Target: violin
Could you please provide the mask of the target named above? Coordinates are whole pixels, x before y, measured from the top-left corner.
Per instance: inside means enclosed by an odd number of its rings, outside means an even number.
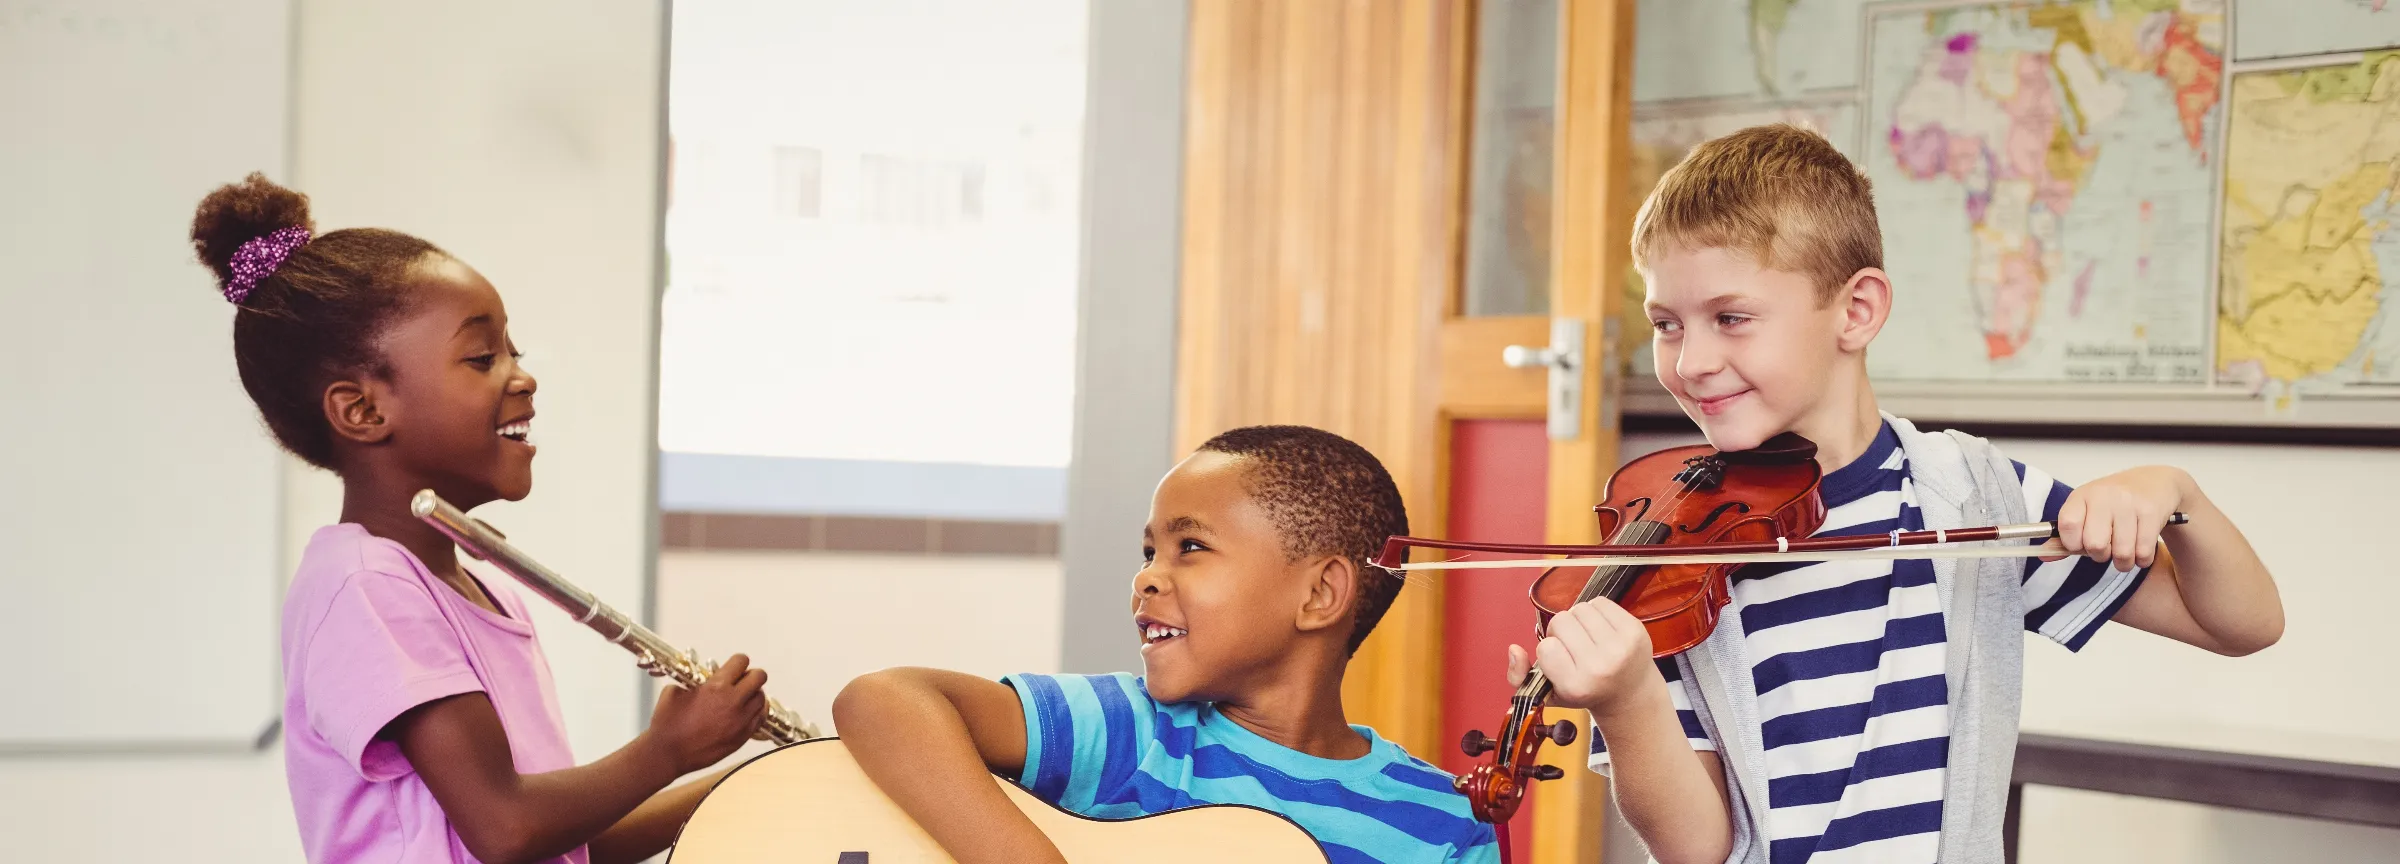
[[[2056,525],[2046,522],[1951,530],[1897,531],[1879,535],[1812,538],[1825,519],[1816,444],[1788,431],[1746,451],[1720,451],[1703,444],[1670,448],[1635,458],[1610,477],[1594,510],[1604,545],[1478,543],[1410,537],[1390,537],[1375,564],[1385,570],[1546,568],[1530,590],[1540,636],[1554,616],[1582,602],[1605,597],[1641,621],[1652,642],[1655,657],[1669,657],[1707,640],[1730,596],[1731,575],[1747,562],[1851,559],[2025,557],[2066,554],[2055,544],[1929,550],[1917,547],[1939,544],[2054,538]],[[1512,860],[1505,823],[1516,813],[1531,782],[1563,777],[1560,768],[1535,762],[1542,743],[1571,744],[1577,733],[1571,722],[1544,723],[1543,706],[1553,688],[1538,668],[1519,683],[1498,740],[1473,729],[1459,743],[1469,757],[1494,756],[1454,782],[1478,820],[1497,825],[1503,863]],[[1570,556],[1562,558],[1404,563],[1411,547],[1476,552]],[[1592,567],[1580,580],[1571,571]],[[2187,521],[2179,512],[2168,524]]]
[[[1604,487],[1603,502],[1594,507],[1602,535],[1613,546],[1684,551],[1713,544],[1809,535],[1820,527],[1826,511],[1817,492],[1821,478],[1814,442],[1786,432],[1749,451],[1721,452],[1705,445],[1677,447],[1642,456],[1620,468]],[[1728,575],[1738,564],[1607,565],[1594,566],[1588,576],[1573,579],[1571,568],[1552,566],[1532,585],[1531,596],[1543,632],[1552,617],[1583,601],[1606,597],[1643,621],[1658,657],[1688,649],[1708,637],[1730,596]],[[1506,722],[1496,742],[1480,730],[1470,731],[1460,743],[1466,755],[1499,754],[1455,781],[1479,821],[1503,825],[1517,811],[1529,781],[1563,777],[1561,769],[1534,762],[1542,743],[1571,744],[1577,731],[1570,722],[1544,723],[1542,705],[1551,694],[1551,683],[1536,669],[1517,687]],[[1389,540],[1377,564],[1396,570],[1411,546],[1494,552],[1593,552],[1594,548],[1460,543],[1397,536]],[[1525,567],[1526,561],[1490,562]]]

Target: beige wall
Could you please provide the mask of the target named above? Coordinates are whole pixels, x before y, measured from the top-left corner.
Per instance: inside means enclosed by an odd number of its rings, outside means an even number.
[[[541,381],[537,492],[528,502],[480,512],[554,567],[624,609],[639,609],[655,521],[651,479],[653,347],[661,5],[647,0],[369,3],[352,0],[299,0],[296,39],[295,156],[289,181],[312,195],[321,227],[383,224],[422,234],[481,268],[509,302],[513,330]],[[57,862],[268,862],[301,860],[278,748],[241,755],[60,757],[0,760],[0,828],[9,860]],[[635,734],[640,681],[621,651],[589,637],[546,607],[536,611],[578,755],[597,757]],[[340,492],[330,477],[292,464],[286,484],[287,562],[315,528],[337,517]]]
[[[2187,470],[2245,533],[2276,574],[2286,610],[2288,631],[2279,645],[2247,658],[2224,658],[2128,628],[2108,626],[2078,655],[2040,639],[2028,640],[2025,726],[2028,730],[2309,758],[2400,765],[2400,692],[2392,687],[2389,609],[2400,608],[2400,576],[2379,544],[2378,492],[2400,487],[2400,450],[2356,448],[2002,441],[2011,456],[2039,466],[2074,484],[2140,463],[2171,463]],[[2272,860],[2400,862],[2400,831],[2069,791],[2030,789],[2023,821],[2026,862],[2181,861],[2210,864]]]
[[[2161,463],[2184,467],[2244,532],[2275,572],[2287,613],[2287,633],[2278,645],[2248,658],[2224,658],[2124,627],[2107,627],[2078,655],[2035,642],[2028,655],[2026,728],[2204,747],[2238,748],[2294,757],[2344,759],[2400,766],[2399,694],[2372,670],[2374,658],[2390,656],[2388,610],[2400,603],[2400,580],[2393,579],[2372,495],[2400,485],[2400,451],[2336,448],[2162,444],[2133,445],[2003,441],[2009,453],[2076,484],[2132,464]]]
[[[2090,864],[2136,862],[2147,864],[2298,864],[2387,864],[2400,861],[2400,831],[2389,829],[2075,790],[2028,787],[2023,799],[2021,860],[2023,864]]]

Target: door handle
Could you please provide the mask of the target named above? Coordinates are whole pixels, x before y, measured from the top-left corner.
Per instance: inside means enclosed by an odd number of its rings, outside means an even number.
[[[1585,322],[1579,318],[1562,317],[1552,319],[1551,344],[1547,346],[1509,345],[1502,352],[1502,361],[1511,368],[1547,368],[1547,433],[1552,440],[1572,440],[1580,435],[1583,389],[1582,366],[1586,355]]]

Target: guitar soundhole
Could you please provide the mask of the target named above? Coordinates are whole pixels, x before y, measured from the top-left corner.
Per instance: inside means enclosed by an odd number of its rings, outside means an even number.
[[[862,851],[847,851],[839,854],[837,864],[869,864],[869,853]]]

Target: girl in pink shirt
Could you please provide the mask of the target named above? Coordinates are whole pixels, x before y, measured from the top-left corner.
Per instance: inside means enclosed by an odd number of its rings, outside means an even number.
[[[550,674],[521,600],[502,586],[482,583],[462,568],[449,540],[408,513],[409,497],[427,487],[463,508],[529,494],[534,447],[529,437],[535,379],[518,363],[500,296],[475,270],[421,239],[384,229],[347,229],[315,237],[305,196],[255,175],[212,192],[198,207],[191,239],[235,310],[234,345],[240,379],[278,441],[297,456],[343,478],[343,521],[318,531],[307,547],[283,609],[284,755],[303,847],[311,862],[635,862],[664,850],[711,784],[707,780],[665,790],[675,778],[716,764],[748,740],[764,713],[763,673],[737,654],[699,691],[665,690],[646,731],[625,747],[589,765],[576,766],[566,741]]]

